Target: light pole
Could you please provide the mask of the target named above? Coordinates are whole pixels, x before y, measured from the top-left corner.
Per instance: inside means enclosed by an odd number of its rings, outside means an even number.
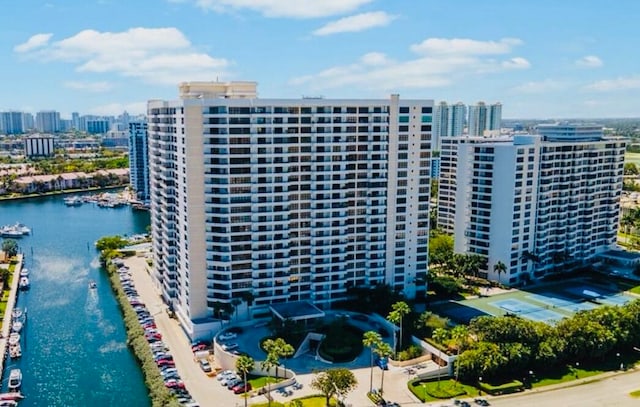
[[[479,394],[481,397],[482,393],[482,388],[481,386],[482,382],[482,378],[480,375],[478,378],[478,386]]]
[[[620,364],[620,370],[623,370],[624,368],[624,366],[621,360],[620,354],[618,351],[616,354],[617,359]]]
[[[575,373],[575,378],[578,379],[579,375],[578,368],[579,370],[579,362],[576,362],[575,364],[576,368]]]
[[[426,401],[426,382],[422,382],[421,387],[422,385],[423,391],[423,402]]]

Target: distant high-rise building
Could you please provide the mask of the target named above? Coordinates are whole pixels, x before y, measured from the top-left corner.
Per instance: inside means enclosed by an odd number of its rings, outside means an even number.
[[[129,122],[129,154],[130,176],[130,184],[136,195],[136,198],[141,202],[148,204],[150,199],[149,190],[149,168],[148,147],[147,122]]]
[[[603,136],[601,127],[557,125],[537,129],[546,135],[516,135],[512,137],[489,138],[481,137],[461,139],[457,149],[457,179],[455,225],[455,251],[459,253],[476,253],[487,259],[487,268],[481,271],[482,276],[508,284],[514,284],[542,278],[549,272],[558,272],[583,264],[602,252],[614,247],[617,239],[620,195],[622,191],[625,139]],[[499,263],[506,265],[506,272],[499,273],[494,267]]]
[[[96,120],[86,120],[86,131],[90,134],[104,134],[108,132],[110,128],[110,124],[108,120],[100,119]]]
[[[35,129],[35,122],[33,114],[24,111],[23,116],[23,127],[26,133],[27,132]]]
[[[443,101],[436,106],[434,110],[434,117],[433,128],[434,140],[438,150],[440,149],[440,140],[444,137],[458,137],[462,135],[464,130],[467,108],[461,101],[453,105],[449,105]]]
[[[23,113],[16,111],[8,111],[6,112],[0,112],[0,133],[9,134],[21,134],[25,132],[23,120]]]
[[[271,304],[303,300],[323,306],[346,298],[348,287],[368,287],[386,283],[411,298],[423,295],[427,269],[430,188],[432,100],[402,100],[396,94],[387,99],[257,99],[255,82],[216,83],[181,83],[179,101],[151,100],[148,105],[151,213],[154,261],[152,276],[166,301],[172,304],[185,331],[192,337],[208,333],[214,325],[210,320],[215,302],[228,303],[249,293],[254,297],[252,312],[267,312]]]
[[[36,127],[37,131],[44,133],[55,133],[59,132],[61,127],[60,122],[60,113],[56,111],[41,111],[36,113]]]
[[[484,102],[480,102],[476,105],[469,106],[468,135],[472,137],[485,135],[485,130],[493,131],[500,130],[502,118],[502,105],[499,103],[487,106]]]
[[[78,130],[80,130],[80,116],[78,112],[72,112],[72,125],[73,129]]]

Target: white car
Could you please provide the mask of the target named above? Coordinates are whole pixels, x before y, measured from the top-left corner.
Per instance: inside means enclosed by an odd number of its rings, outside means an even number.
[[[225,351],[230,351],[238,348],[240,346],[236,343],[230,343],[228,344],[224,344],[222,345],[222,349]]]
[[[235,376],[235,373],[231,370],[226,370],[219,373],[218,374],[216,378],[218,381],[222,381],[222,380],[232,376]]]
[[[223,378],[220,382],[221,385],[226,387],[227,386],[232,382],[240,380],[235,374],[233,375],[227,376]]]
[[[222,341],[232,340],[233,339],[237,338],[237,334],[232,332],[227,332],[220,335],[219,335],[218,339]]]

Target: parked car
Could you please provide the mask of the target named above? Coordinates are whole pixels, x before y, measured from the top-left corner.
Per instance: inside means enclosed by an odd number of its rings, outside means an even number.
[[[387,358],[377,358],[375,362],[377,366],[383,370],[388,370],[388,362]]]
[[[222,345],[222,349],[226,351],[230,351],[238,348],[240,346],[236,343],[230,343],[228,344],[224,344]]]
[[[234,372],[231,370],[226,370],[219,373],[218,374],[216,378],[218,381],[222,381],[222,380],[231,376],[235,376],[235,372]]]
[[[243,382],[241,378],[237,377],[227,382],[227,388],[230,390],[235,386]]]
[[[474,399],[475,403],[481,406],[483,406],[485,407],[490,405],[490,403],[485,399],[479,398]]]
[[[204,359],[200,359],[199,361],[199,365],[202,370],[206,373],[210,373],[212,370],[210,363],[206,360]]]
[[[237,338],[237,334],[236,334],[232,332],[226,332],[224,333],[219,335],[218,338],[219,340],[224,341],[231,340]]]
[[[236,385],[232,388],[232,391],[236,394],[245,393],[252,390],[252,388],[251,384],[247,382],[248,383],[240,383]]]

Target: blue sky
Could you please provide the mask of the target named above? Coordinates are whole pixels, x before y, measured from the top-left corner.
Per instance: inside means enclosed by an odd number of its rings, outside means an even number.
[[[0,96],[0,110],[14,109],[32,111],[55,109],[67,116],[73,111],[96,114],[143,113],[147,99],[176,99],[178,82],[193,80],[257,80],[260,97],[324,96],[330,98],[383,98],[394,92],[405,98],[424,98],[472,104],[478,101],[502,102],[504,118],[570,118],[637,117],[640,104],[640,58],[637,52],[639,1],[483,0],[459,0],[452,2],[424,0],[20,0],[4,6],[0,15],[0,58],[5,79]]]

